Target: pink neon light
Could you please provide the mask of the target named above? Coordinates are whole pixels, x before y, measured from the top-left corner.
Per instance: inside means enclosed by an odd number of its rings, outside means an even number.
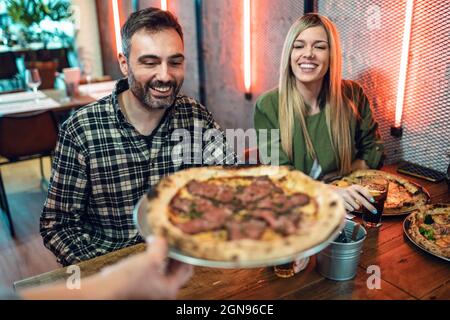
[[[250,94],[251,88],[251,0],[243,0],[244,8],[244,48],[243,52],[244,56],[244,80],[245,92]]]
[[[167,0],[161,0],[161,10],[167,11],[168,7]]]
[[[406,6],[405,21],[403,37],[400,65],[397,97],[395,113],[395,122],[394,126],[398,128],[401,127],[405,91],[408,61],[410,42],[412,23],[413,12],[414,0],[407,0]]]
[[[122,51],[122,45],[120,29],[120,14],[118,4],[118,0],[111,0],[112,4],[113,14],[113,18],[115,37],[117,53],[121,53]]]

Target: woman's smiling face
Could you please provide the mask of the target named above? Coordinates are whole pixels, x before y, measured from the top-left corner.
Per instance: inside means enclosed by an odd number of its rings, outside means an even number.
[[[297,81],[305,85],[316,83],[321,84],[325,75],[329,69],[330,59],[330,51],[328,39],[325,29],[321,26],[315,26],[307,29],[300,33],[294,42],[291,57],[291,67]]]

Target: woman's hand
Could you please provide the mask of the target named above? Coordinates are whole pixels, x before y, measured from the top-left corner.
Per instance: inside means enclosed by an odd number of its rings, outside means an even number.
[[[366,170],[371,168],[367,165],[367,164],[365,160],[359,159],[357,159],[352,162],[351,169],[352,172],[358,170]]]
[[[350,212],[354,211],[358,209],[363,206],[376,215],[377,211],[371,203],[374,203],[374,200],[369,191],[359,185],[355,184],[348,187],[339,187],[330,185],[334,190],[334,191],[338,193],[344,201],[344,205],[346,210]]]

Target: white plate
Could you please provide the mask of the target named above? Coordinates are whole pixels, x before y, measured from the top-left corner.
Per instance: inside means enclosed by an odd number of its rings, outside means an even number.
[[[428,250],[419,244],[415,242],[409,234],[408,231],[411,222],[410,219],[411,215],[410,215],[404,220],[403,225],[403,229],[405,234],[410,241],[418,247],[428,253],[444,260],[450,262],[450,258],[447,258],[436,254]],[[414,214],[416,213],[411,213]]]
[[[343,219],[341,225],[323,242],[304,251],[287,256],[275,259],[244,262],[240,261],[225,261],[209,260],[191,256],[171,246],[168,254],[170,258],[186,263],[197,266],[221,268],[233,269],[234,268],[251,268],[268,267],[288,263],[295,260],[309,257],[325,249],[338,235],[345,225],[345,219]],[[147,212],[147,196],[145,195],[140,199],[133,212],[133,218],[139,232],[144,238],[148,236],[153,235],[146,220]]]

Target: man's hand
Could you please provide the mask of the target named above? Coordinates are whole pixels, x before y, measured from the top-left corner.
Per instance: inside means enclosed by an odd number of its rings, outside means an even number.
[[[179,289],[189,280],[193,272],[192,266],[175,261],[169,261],[167,257],[167,242],[161,238],[156,238],[149,243],[146,252],[141,253],[124,260],[116,265],[104,269],[101,276],[103,282],[111,284],[111,289],[117,293],[116,299],[175,299]]]

